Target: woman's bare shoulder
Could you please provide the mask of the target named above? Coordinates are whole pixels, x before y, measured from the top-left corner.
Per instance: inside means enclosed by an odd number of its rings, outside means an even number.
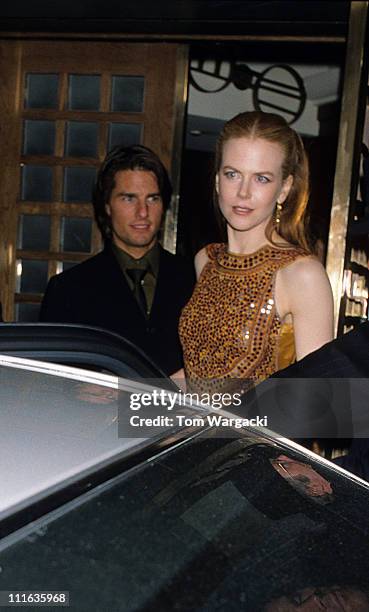
[[[283,294],[287,297],[288,309],[292,313],[300,310],[305,312],[310,309],[329,312],[333,309],[333,298],[332,291],[329,279],[325,269],[321,262],[314,256],[308,255],[304,257],[300,257],[290,264],[280,270],[279,286]]]
[[[288,264],[280,270],[281,276],[285,278],[286,281],[301,284],[314,282],[320,278],[328,279],[325,268],[315,255],[310,255],[308,254],[299,256],[292,262]]]
[[[195,256],[194,262],[195,266],[197,280],[199,278],[204,267],[209,260],[209,258],[207,252],[207,247],[203,247]]]

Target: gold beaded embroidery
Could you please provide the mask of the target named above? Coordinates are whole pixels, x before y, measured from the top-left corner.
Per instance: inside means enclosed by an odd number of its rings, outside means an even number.
[[[196,285],[192,297],[182,312],[179,329],[184,355],[186,376],[191,382],[191,386],[203,391],[209,391],[209,379],[213,379],[215,383],[213,389],[219,389],[219,380],[241,378],[259,382],[274,373],[278,368],[278,340],[281,332],[282,324],[276,312],[274,298],[274,283],[276,272],[305,254],[298,248],[283,249],[267,245],[250,255],[238,255],[227,252],[226,244],[212,244],[207,247],[208,261]]]

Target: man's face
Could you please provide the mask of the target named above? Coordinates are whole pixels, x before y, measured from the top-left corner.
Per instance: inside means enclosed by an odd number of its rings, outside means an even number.
[[[113,243],[137,259],[142,257],[156,242],[161,223],[163,211],[163,204],[156,177],[151,171],[139,170],[122,170],[117,172],[114,178],[115,185],[111,193],[110,199],[106,206],[106,210],[111,219],[112,237]]]

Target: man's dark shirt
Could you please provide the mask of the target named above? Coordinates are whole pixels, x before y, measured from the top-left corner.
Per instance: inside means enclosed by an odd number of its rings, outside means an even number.
[[[132,291],[134,288],[134,284],[131,278],[127,272],[130,269],[138,269],[146,271],[142,284],[149,313],[150,313],[154,297],[159,268],[160,252],[158,243],[156,243],[143,257],[136,259],[122,249],[113,244],[112,245],[112,250],[118,261],[126,280]]]

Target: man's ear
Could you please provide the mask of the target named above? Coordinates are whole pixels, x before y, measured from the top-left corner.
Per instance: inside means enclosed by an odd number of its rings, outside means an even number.
[[[105,210],[108,216],[111,216],[111,208],[109,204],[105,204]]]
[[[287,198],[291,188],[293,184],[293,176],[290,174],[285,180],[283,183],[282,188],[280,194],[278,198],[278,202],[282,204],[286,199]]]
[[[219,194],[219,174],[217,173],[215,177],[215,189],[217,194]]]

